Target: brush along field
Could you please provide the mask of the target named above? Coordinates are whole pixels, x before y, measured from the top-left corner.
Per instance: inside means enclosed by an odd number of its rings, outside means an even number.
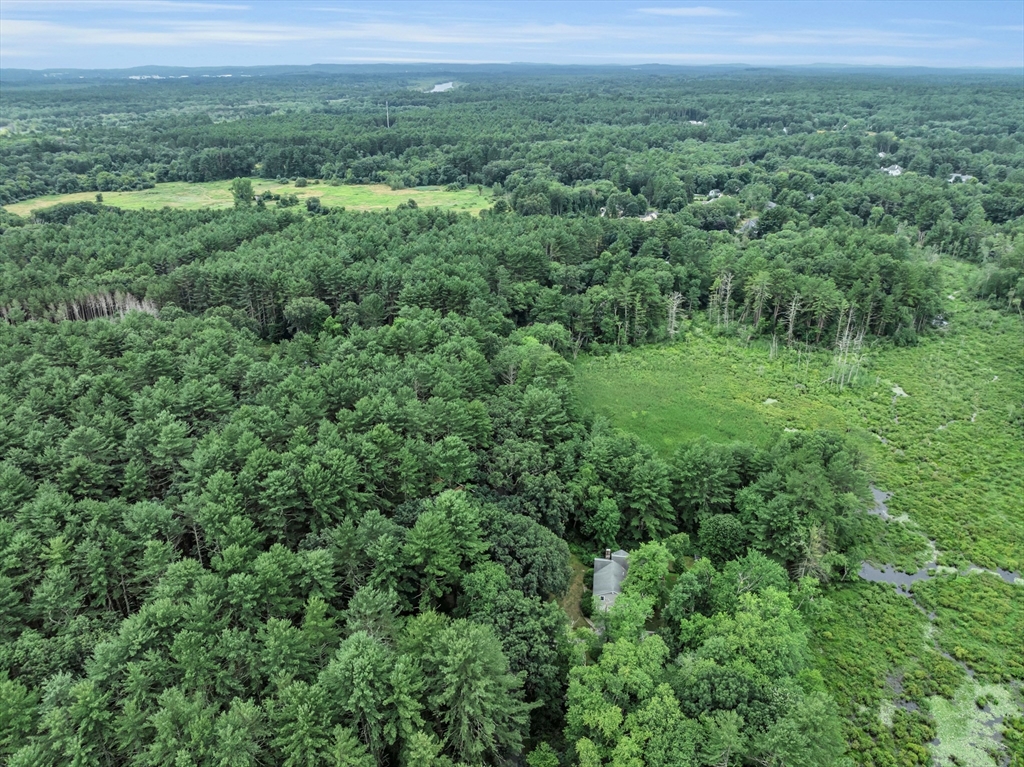
[[[438,207],[477,214],[490,206],[491,199],[474,188],[457,191],[447,191],[438,187],[429,187],[395,190],[385,185],[347,185],[333,186],[322,183],[310,184],[303,188],[261,179],[251,179],[255,194],[270,190],[276,195],[296,195],[301,205],[309,197],[318,197],[322,205],[361,211],[385,210],[412,199],[421,207]],[[193,209],[208,208],[227,208],[233,205],[230,180],[199,183],[175,182],[157,184],[153,189],[125,192],[103,192],[103,204],[127,210],[173,208]],[[6,210],[20,216],[27,216],[35,210],[63,203],[95,201],[96,192],[80,192],[60,195],[50,195],[5,206]]]

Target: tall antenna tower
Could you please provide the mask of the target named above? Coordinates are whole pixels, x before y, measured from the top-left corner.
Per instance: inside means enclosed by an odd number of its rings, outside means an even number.
[[[387,100],[386,101],[386,116],[387,128],[390,129],[389,108],[389,104]]]

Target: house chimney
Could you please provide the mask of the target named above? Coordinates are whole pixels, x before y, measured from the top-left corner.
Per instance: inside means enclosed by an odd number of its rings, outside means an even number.
[[[611,553],[612,553],[610,548],[606,548],[605,551],[604,558],[607,559],[611,559]]]

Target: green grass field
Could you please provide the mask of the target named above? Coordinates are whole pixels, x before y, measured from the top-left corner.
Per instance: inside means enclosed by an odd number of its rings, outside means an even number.
[[[669,346],[650,347],[627,353],[585,360],[576,368],[583,402],[621,428],[632,431],[668,457],[681,444],[705,434],[714,441],[740,440],[764,444],[784,427],[807,427],[834,423],[842,417],[831,404],[795,388],[794,382],[804,379],[804,354],[797,372],[795,355],[770,364],[766,350],[712,338],[696,327],[685,342]],[[816,367],[823,358],[819,356],[813,360]]]
[[[451,192],[435,187],[395,190],[385,185],[349,185],[333,186],[322,183],[308,185],[302,188],[260,179],[251,179],[256,193],[268,190],[278,194],[295,194],[301,202],[309,197],[319,197],[323,205],[361,211],[382,210],[393,207],[412,198],[422,207],[438,207],[476,214],[490,206],[491,200],[487,194],[481,196],[475,188]],[[103,192],[104,204],[128,210],[172,208],[196,209],[201,208],[227,208],[234,205],[229,181],[199,183],[175,182],[158,184],[152,189],[128,192]],[[95,200],[95,191],[69,194],[45,196],[4,206],[7,211],[25,217],[34,210],[64,203]]]
[[[764,444],[784,429],[831,428],[849,433],[868,452],[875,484],[894,493],[890,510],[895,516],[906,514],[943,552],[942,564],[961,566],[968,562],[1014,570],[1024,568],[1024,480],[1021,411],[1024,406],[1024,335],[1019,317],[1004,315],[976,302],[951,301],[949,327],[909,349],[882,345],[866,352],[859,378],[841,393],[827,382],[833,358],[829,351],[808,352],[781,349],[773,360],[765,343],[745,344],[692,328],[682,341],[604,357],[581,358],[577,366],[577,385],[583,403],[621,428],[635,433],[668,457],[679,444],[703,434],[716,441],[744,440]],[[896,386],[908,396],[895,395]]]

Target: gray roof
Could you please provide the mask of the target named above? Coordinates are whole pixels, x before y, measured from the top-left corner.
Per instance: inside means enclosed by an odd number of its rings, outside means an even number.
[[[620,550],[613,553],[611,559],[595,558],[594,563],[593,593],[598,596],[602,595],[617,594],[621,592],[621,586],[628,570],[628,552]]]

